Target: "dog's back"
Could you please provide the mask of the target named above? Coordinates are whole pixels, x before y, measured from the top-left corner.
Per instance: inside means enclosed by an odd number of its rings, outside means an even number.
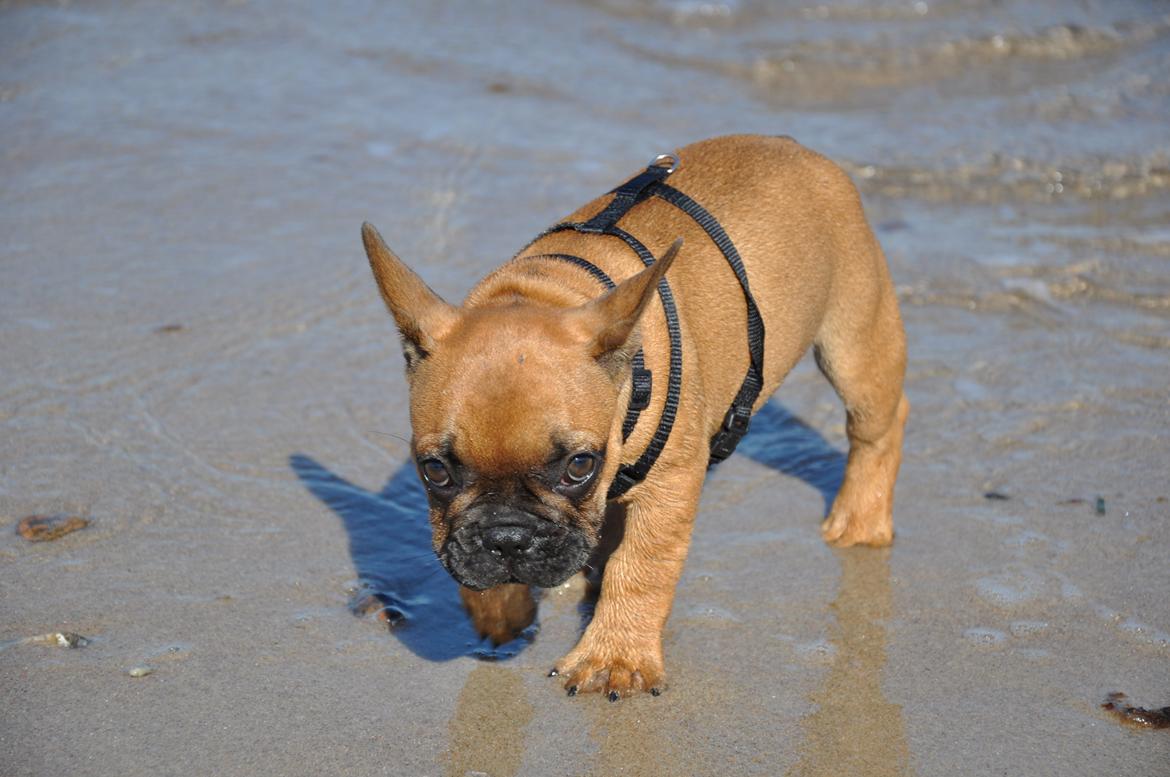
[[[839,166],[788,137],[741,135],[708,139],[679,149],[679,168],[666,180],[700,204],[718,220],[739,251],[766,329],[764,383],[757,410],[811,345],[829,344],[819,352],[829,354],[835,341],[870,335],[863,330],[880,321],[873,338],[901,344],[901,326],[884,257],[864,215],[856,188]],[[712,433],[722,420],[728,405],[715,399],[735,396],[748,365],[747,310],[739,282],[718,247],[692,218],[668,203],[651,197],[631,210],[620,222],[621,228],[642,240],[655,255],[660,255],[675,237],[684,237],[684,251],[667,276],[679,308],[684,336],[684,379],[692,390],[683,395],[710,400],[700,415]],[[589,242],[589,258],[619,282],[642,268],[637,256],[620,240],[598,237]],[[554,232],[528,247],[521,256],[582,250],[581,235]],[[657,300],[642,322],[648,339],[666,342],[665,322]],[[584,222],[602,210],[613,197],[604,194],[571,214],[567,221]],[[646,354],[657,363],[656,374],[666,374],[665,354]],[[743,365],[743,371],[727,369],[729,354]],[[703,358],[718,351],[719,359]]]

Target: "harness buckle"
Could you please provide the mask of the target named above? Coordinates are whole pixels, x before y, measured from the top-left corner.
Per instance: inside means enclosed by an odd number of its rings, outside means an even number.
[[[624,466],[619,468],[611,484],[607,493],[607,500],[612,500],[624,494],[631,488],[639,484],[644,477],[635,477],[630,474],[631,467]]]
[[[668,175],[674,172],[678,167],[680,163],[679,157],[675,153],[658,154],[647,167],[661,167],[663,162],[670,162],[666,169],[666,174]]]
[[[652,388],[652,374],[650,370],[642,368],[635,368],[632,372],[632,387],[628,408],[634,410],[643,410],[649,406]]]
[[[711,439],[711,445],[710,462],[715,463],[723,461],[733,453],[738,444],[750,429],[751,412],[750,407],[742,408],[733,404],[726,414],[721,428]]]

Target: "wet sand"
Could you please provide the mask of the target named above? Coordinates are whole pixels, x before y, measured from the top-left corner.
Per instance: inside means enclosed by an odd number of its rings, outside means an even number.
[[[1159,2],[965,0],[791,3],[591,2],[456,4],[197,2],[0,3],[0,774],[780,775],[1170,774],[1170,736],[1122,725],[1099,705],[1114,691],[1146,709],[1170,704],[1170,395],[1170,8]],[[460,611],[454,585],[429,555],[422,496],[407,458],[406,396],[397,339],[368,274],[357,226],[369,218],[438,291],[453,300],[540,230],[657,154],[705,136],[740,131],[790,135],[838,160],[853,174],[892,266],[910,339],[910,418],[891,551],[830,551],[816,531],[843,469],[843,411],[810,360],[800,363],[735,456],[711,474],[665,641],[671,688],[659,698],[568,697],[544,673],[573,644],[585,616],[580,578],[541,597],[537,629],[498,651],[478,642]],[[29,543],[15,529],[26,515],[82,516],[90,525],[53,541]],[[71,631],[90,640],[74,650],[37,637]]]

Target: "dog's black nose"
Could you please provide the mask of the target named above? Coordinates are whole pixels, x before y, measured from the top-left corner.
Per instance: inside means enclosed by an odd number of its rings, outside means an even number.
[[[532,545],[533,535],[532,530],[516,525],[503,525],[489,528],[484,531],[482,537],[483,546],[489,551],[507,558],[514,558],[524,553]]]

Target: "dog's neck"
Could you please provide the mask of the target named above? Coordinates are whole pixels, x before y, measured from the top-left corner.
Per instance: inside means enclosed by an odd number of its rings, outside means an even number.
[[[546,307],[568,308],[578,306],[600,295],[604,290],[588,273],[578,268],[552,259],[536,256],[514,259],[482,280],[469,293],[463,304],[468,308],[522,304],[531,304]]]

